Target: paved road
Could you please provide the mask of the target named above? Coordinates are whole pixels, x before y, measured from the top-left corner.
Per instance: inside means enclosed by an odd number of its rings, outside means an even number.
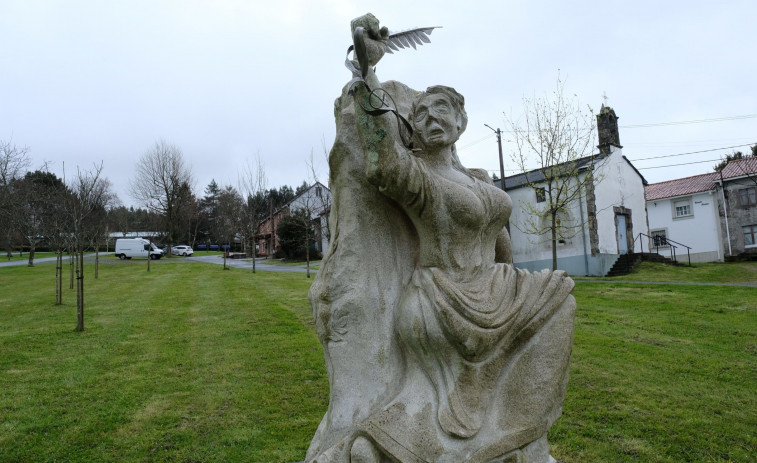
[[[2,260],[4,256],[0,256],[0,267],[17,266],[24,266],[28,265],[28,254],[26,254],[25,259],[21,260],[11,261],[4,261]],[[49,257],[45,258],[34,258],[34,264],[49,262],[55,262],[56,257]],[[94,258],[94,254],[90,255]],[[90,257],[88,255],[84,257]]]
[[[306,265],[296,266],[290,266],[270,264],[264,264],[265,259],[258,258],[256,262],[256,270],[261,271],[267,271],[293,273],[307,273]],[[211,255],[209,256],[201,256],[185,257],[171,259],[171,262],[200,262],[223,265],[223,257],[219,255]],[[227,266],[238,268],[252,269],[252,259],[227,259]],[[146,263],[144,259],[128,260],[123,261],[119,260],[101,260],[100,263],[106,265],[126,263],[130,264],[134,264],[139,262]],[[17,266],[27,266],[28,260],[23,260],[3,262],[0,256],[0,267]],[[34,263],[37,264],[51,262],[55,262],[56,257],[48,257],[46,258],[35,258]],[[90,261],[94,261],[95,253],[85,255],[85,260]],[[68,264],[68,256],[64,256],[64,264]],[[101,253],[100,256],[109,255],[114,253]],[[311,273],[317,273],[317,270],[311,269]]]

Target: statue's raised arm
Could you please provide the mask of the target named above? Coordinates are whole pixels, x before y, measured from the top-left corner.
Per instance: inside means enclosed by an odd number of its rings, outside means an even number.
[[[334,197],[331,215],[331,245],[310,292],[316,326],[324,351],[330,384],[330,404],[308,450],[306,461],[319,463],[454,462],[483,463],[500,462],[547,463],[552,461],[545,435],[560,413],[567,382],[575,302],[571,294],[573,283],[562,271],[529,273],[510,264],[510,250],[505,228],[513,205],[508,195],[494,186],[485,171],[463,167],[454,146],[468,124],[464,97],[451,87],[434,86],[421,93],[396,82],[380,83],[373,68],[392,47],[392,34],[371,14],[355,19],[351,25],[356,60],[351,61],[353,77],[336,103],[337,136],[330,155],[331,184]]]

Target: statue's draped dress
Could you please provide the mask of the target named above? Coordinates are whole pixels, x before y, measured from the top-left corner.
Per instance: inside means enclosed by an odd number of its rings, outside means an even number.
[[[494,260],[495,241],[511,214],[511,201],[503,191],[461,169],[468,181],[461,183],[439,175],[423,160],[423,154],[410,154],[399,142],[377,165],[374,155],[356,148],[354,105],[343,96],[337,103],[337,142],[332,153],[332,174],[350,174],[332,180],[339,209],[339,187],[368,189],[369,202],[386,203],[376,211],[387,220],[382,230],[366,232],[366,239],[377,238],[388,255],[380,262],[355,258],[367,245],[345,250],[338,229],[311,294],[319,334],[324,345],[332,390],[332,403],[308,451],[307,461],[349,463],[349,445],[358,435],[370,439],[386,458],[402,462],[487,462],[541,439],[559,414],[566,387],[575,303],[570,293],[574,283],[562,272],[543,271],[534,274]],[[349,332],[361,332],[360,323],[374,326],[378,333],[374,340],[385,354],[363,356],[363,361],[373,362],[385,380],[362,378],[358,364],[351,374],[348,351],[372,350],[358,334],[350,341]],[[365,274],[364,287],[348,287],[326,279],[345,275],[345,269],[328,268],[330,260],[359,266],[352,270]],[[363,267],[397,261],[395,277],[375,277]],[[351,214],[371,214],[371,210],[337,210],[337,228],[341,217],[349,229],[361,225]],[[413,93],[401,84],[387,85],[397,98],[411,97]],[[354,395],[366,394],[363,405],[341,396],[351,388]],[[348,293],[373,294],[380,299],[350,298]],[[395,233],[400,241],[386,241],[385,234]],[[361,285],[353,276],[342,283]]]

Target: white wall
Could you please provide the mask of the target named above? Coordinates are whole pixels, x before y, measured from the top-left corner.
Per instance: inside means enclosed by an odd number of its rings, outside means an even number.
[[[331,205],[332,198],[330,190],[326,187],[317,183],[312,186],[290,203],[290,211],[305,209],[310,211],[311,219],[320,221],[321,227],[321,241],[320,245],[323,253],[327,250],[330,244],[329,240],[330,236],[328,225],[328,217],[320,214]]]
[[[613,153],[602,162],[597,170],[597,178],[595,190],[599,243],[599,253],[604,254],[618,254],[618,246],[614,207],[623,207],[631,210],[632,229],[633,237],[636,238],[640,232],[648,234],[645,205],[644,187],[641,177],[623,157],[621,148],[611,147]]]
[[[650,232],[659,229],[664,229],[668,238],[679,242],[692,248],[691,252],[692,262],[707,262],[723,260],[717,204],[717,191],[708,191],[689,195],[655,200],[647,202],[647,206]],[[691,206],[692,216],[676,218],[673,202],[689,198]],[[680,246],[676,250],[679,261],[686,262],[686,249]],[[659,247],[659,253],[670,258],[672,251],[670,247]]]
[[[526,224],[528,217],[528,210],[524,205],[530,203],[541,210],[546,208],[547,202],[536,204],[536,193],[532,188],[524,187],[508,191],[513,203],[513,211],[511,215],[511,237],[514,260],[520,262],[548,260],[551,262],[552,257],[551,244],[551,237],[549,233],[540,236],[527,233]],[[565,243],[558,243],[558,257],[583,255],[583,251],[581,230],[577,230],[575,236],[565,238]],[[584,222],[586,218],[585,198],[583,198],[580,206],[577,201],[572,204],[572,208],[568,213],[568,218],[577,223],[581,222],[581,207],[583,207]],[[586,237],[588,247],[588,233]]]
[[[565,239],[565,243],[558,243],[558,267],[577,275],[605,275],[619,255],[616,231],[614,206],[630,209],[634,237],[640,232],[648,234],[644,195],[644,187],[641,177],[623,157],[621,150],[613,147],[612,154],[598,164],[595,177],[595,198],[598,227],[599,255],[592,256],[590,236],[588,225],[586,196],[582,195],[581,200],[573,202],[568,215],[568,220],[578,224],[586,224],[572,236]],[[551,267],[551,237],[547,235],[540,236],[524,233],[528,210],[522,206],[527,202],[537,206],[546,205],[546,203],[537,204],[535,191],[528,186],[508,191],[513,202],[513,211],[511,217],[511,237],[515,265],[532,270]]]
[[[329,189],[319,184],[315,184],[291,202],[290,206],[290,210],[293,211],[301,209],[309,209],[311,213],[311,218],[315,219],[325,209],[331,204],[331,193]],[[317,193],[318,188],[320,188],[320,197]]]

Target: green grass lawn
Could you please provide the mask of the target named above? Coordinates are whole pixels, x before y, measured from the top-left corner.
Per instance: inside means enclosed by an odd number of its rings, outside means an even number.
[[[738,283],[757,284],[757,262],[721,263],[696,263],[691,265],[675,266],[649,262],[641,262],[630,275],[626,275],[599,279],[630,281],[699,282]],[[576,280],[593,280],[598,278],[584,277],[576,277]]]
[[[150,272],[134,260],[101,266],[97,281],[87,267],[85,333],[75,333],[75,293],[65,288],[64,306],[54,306],[54,264],[0,268],[0,415],[0,462],[134,462],[292,462],[301,460],[328,402],[328,386],[322,352],[314,332],[306,292],[311,282],[302,275],[244,270],[172,259],[153,261]],[[569,387],[562,417],[549,432],[553,456],[566,462],[753,462],[757,449],[757,289],[714,286],[685,286],[608,283],[576,285],[575,294],[579,305]],[[719,264],[709,275],[743,274],[740,264]],[[659,269],[653,264],[636,272],[639,280],[650,281]]]
[[[753,462],[757,450],[757,288],[665,285],[605,284],[601,285],[579,284],[574,291],[578,305],[570,381],[563,416],[549,432],[554,455],[565,462]]]
[[[124,265],[101,265],[99,280],[92,279],[91,267],[86,280],[85,333],[75,333],[75,294],[67,289],[62,308],[54,305],[54,266],[0,268],[0,423],[0,462],[78,461],[287,462],[300,460],[327,405],[328,387],[322,352],[312,327],[306,293],[311,280],[275,273],[257,273],[207,264],[155,261],[149,274],[145,265],[130,265],[134,260]]]

